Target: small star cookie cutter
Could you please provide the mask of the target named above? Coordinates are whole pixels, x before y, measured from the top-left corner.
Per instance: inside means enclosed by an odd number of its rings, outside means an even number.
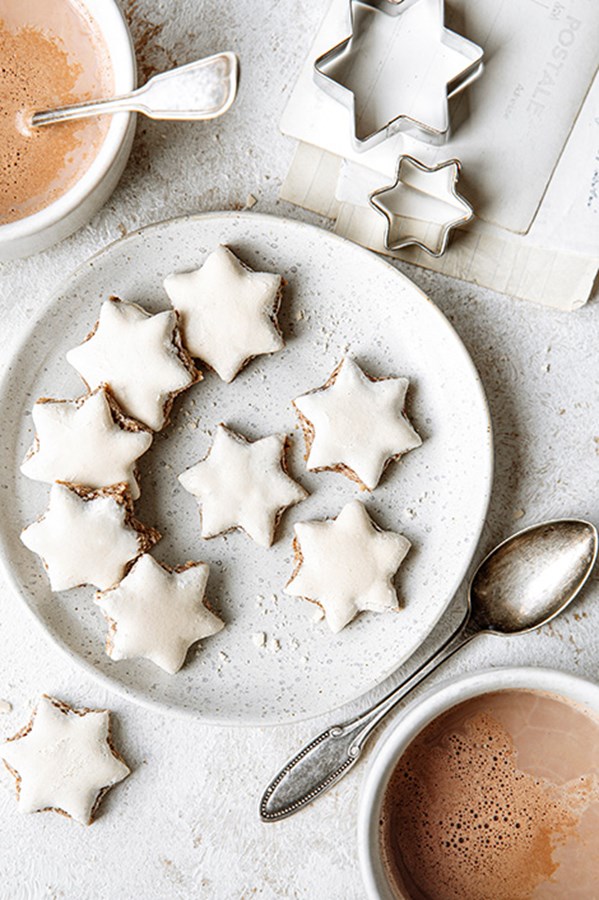
[[[411,156],[401,155],[398,162],[396,179],[393,184],[375,190],[369,197],[369,205],[386,218],[385,248],[392,252],[414,245],[436,258],[442,256],[447,248],[451,231],[455,228],[462,226],[474,218],[474,212],[470,204],[457,191],[457,183],[461,169],[459,160],[451,159],[430,167]]]
[[[315,60],[313,70],[314,81],[327,93],[350,110],[354,125],[352,139],[355,149],[363,152],[399,131],[412,132],[418,138],[434,144],[445,144],[450,132],[448,101],[464,89],[481,74],[483,51],[479,46],[444,26],[444,0],[348,0],[349,35]],[[433,18],[416,27],[421,41],[407,40],[405,74],[412,82],[410,100],[404,100],[406,107],[393,112],[384,111],[384,124],[374,123],[372,118],[377,102],[388,107],[397,92],[397,80],[386,101],[376,87],[379,76],[385,78],[385,69],[395,64],[403,16],[419,4],[422,8],[422,14]],[[364,54],[372,49],[365,46],[365,35],[368,29],[363,20],[372,21],[372,13],[380,13],[389,20],[389,28],[385,28],[387,45],[375,63],[378,74],[366,100],[361,105],[356,90],[343,82],[344,74],[337,77],[329,71],[345,55],[355,58],[346,74],[351,82],[352,73],[358,84],[362,79],[359,71],[361,50]],[[422,40],[430,34],[431,24],[438,29],[438,41],[432,45],[428,42],[429,55],[422,57]],[[433,97],[431,73],[436,73],[438,85],[443,84],[443,90]]]

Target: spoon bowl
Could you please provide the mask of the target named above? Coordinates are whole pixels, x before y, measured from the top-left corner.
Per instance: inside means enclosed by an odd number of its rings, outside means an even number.
[[[586,582],[596,561],[599,543],[597,529],[591,523],[574,519],[553,521],[532,526],[512,536],[495,548],[480,564],[471,582],[469,594],[472,620],[480,630],[501,634],[520,634],[540,627],[559,615],[573,600]]]

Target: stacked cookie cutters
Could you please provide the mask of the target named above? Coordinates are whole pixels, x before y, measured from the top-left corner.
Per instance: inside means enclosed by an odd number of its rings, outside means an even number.
[[[411,138],[437,145],[445,144],[450,134],[449,100],[462,91],[481,74],[483,51],[477,45],[444,26],[444,0],[348,0],[348,36],[315,60],[313,73],[316,83],[331,96],[350,110],[353,121],[353,146],[360,151],[365,151],[399,132],[406,132]],[[403,155],[399,159],[394,183],[377,189],[369,197],[370,206],[386,218],[385,247],[392,252],[413,244],[436,257],[445,253],[451,230],[473,219],[473,208],[456,192],[461,164],[454,158],[431,167],[413,156]]]

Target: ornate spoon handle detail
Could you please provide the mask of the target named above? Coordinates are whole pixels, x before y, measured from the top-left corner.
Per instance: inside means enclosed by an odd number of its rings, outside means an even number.
[[[288,762],[267,788],[260,803],[260,816],[263,821],[272,822],[289,816],[311,802],[338,782],[356,763],[368,738],[378,724],[394,706],[435,669],[480,632],[480,628],[467,618],[457,630],[419,669],[363,714],[345,723],[331,726],[308,744]]]

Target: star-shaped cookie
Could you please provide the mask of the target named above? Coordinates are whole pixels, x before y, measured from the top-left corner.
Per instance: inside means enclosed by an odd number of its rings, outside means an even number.
[[[334,633],[340,632],[362,610],[380,612],[399,608],[393,578],[410,547],[410,542],[400,534],[379,529],[372,521],[362,503],[356,499],[346,505],[336,519],[296,523],[294,547],[298,563],[295,571],[285,590],[289,595],[302,597],[320,605],[324,611],[327,623]]]
[[[46,513],[22,532],[21,541],[41,558],[47,571],[52,591],[61,591],[85,584],[91,584],[104,590],[119,582],[124,575],[128,564],[153,546],[160,538],[160,532],[142,525],[132,517],[132,507],[125,484],[98,491],[85,491],[56,483],[51,488],[49,506]]]
[[[99,320],[84,342],[67,353],[66,359],[78,372],[90,390],[106,383],[124,412],[155,431],[162,429],[165,425],[175,396],[199,380],[200,375],[181,343],[177,313],[170,310],[152,315],[137,305],[120,301],[114,296],[102,304]]]
[[[258,544],[267,548],[272,544],[277,524],[285,508],[304,500],[308,493],[287,475],[285,468],[286,435],[276,434],[252,442],[220,423],[217,429],[213,444],[206,458],[180,475],[179,480],[185,489],[197,498],[201,506],[202,537],[209,538],[237,528],[242,529]]]
[[[254,271],[240,261],[227,246],[221,246],[210,254],[201,268],[191,272],[172,274],[165,280],[164,285],[173,306],[180,314],[186,346],[193,357],[199,358],[211,367],[224,382],[231,382],[245,365],[255,356],[283,349],[284,341],[278,327],[276,316],[280,304],[283,280],[280,275]]]
[[[107,653],[114,661],[142,657],[147,658],[170,674],[176,673],[182,666],[190,646],[197,641],[215,634],[225,625],[203,602],[209,572],[208,564],[197,562],[170,570],[146,553],[139,558],[122,582],[110,590],[96,593],[95,599],[109,622],[109,632],[107,640]]]
[[[111,744],[109,710],[75,710],[63,703],[46,695],[42,695],[30,723],[21,731],[1,746],[0,753],[8,769],[16,778],[19,809],[23,812],[50,810],[63,813],[83,824],[90,824],[100,800],[109,788],[126,777],[130,770]]]
[[[306,442],[308,468],[312,471],[332,470],[340,472],[355,481],[363,488],[371,491],[375,489],[388,463],[421,444],[421,440],[406,417],[404,407],[409,380],[401,377],[373,378],[364,373],[353,359],[345,357],[324,385],[294,400],[293,404],[299,414]]]
[[[100,388],[91,393],[75,400],[58,400],[42,398],[33,405],[32,417],[36,432],[35,440],[21,467],[21,472],[31,479],[49,483],[61,481],[97,489],[123,482],[128,484],[133,498],[137,499],[140,494],[136,473],[136,460],[150,448],[153,438],[150,432],[132,420],[125,418],[104,388]]]

